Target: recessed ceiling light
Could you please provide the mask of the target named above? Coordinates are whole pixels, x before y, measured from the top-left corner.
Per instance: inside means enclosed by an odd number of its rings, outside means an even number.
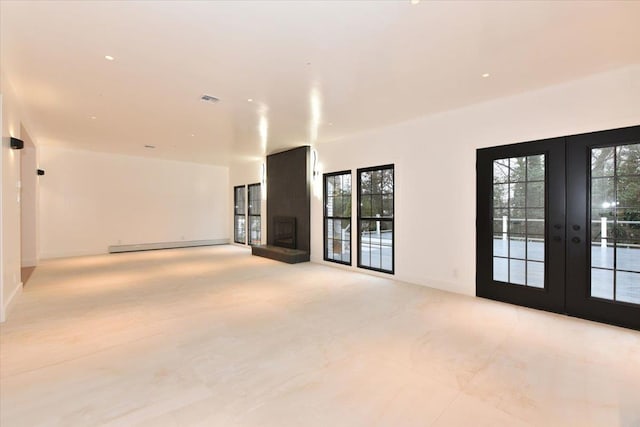
[[[115,59],[114,57],[109,55],[105,55],[105,59],[109,61],[113,61]]]
[[[216,97],[209,95],[206,94],[202,95],[200,99],[203,101],[214,103],[216,103],[220,101],[220,99]]]
[[[329,122],[328,125],[331,126],[334,124],[331,122]]]
[[[154,145],[144,145],[144,148],[150,149],[154,149],[157,147]]]
[[[420,0],[411,0],[411,3],[412,5],[416,5],[420,3]]]
[[[195,137],[195,134],[193,133],[191,133],[191,137]]]
[[[249,102],[253,102],[253,99],[252,98],[248,98],[247,101]]]
[[[90,119],[95,120],[98,118],[95,116],[90,116]]]
[[[486,78],[490,77],[490,74],[489,73],[486,73],[482,74],[483,79],[484,78]]]

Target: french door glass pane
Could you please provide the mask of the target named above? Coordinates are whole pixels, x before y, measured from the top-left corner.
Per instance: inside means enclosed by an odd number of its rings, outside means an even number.
[[[591,296],[604,299],[629,303],[640,304],[640,144],[630,144],[611,147],[591,149],[591,194],[590,199],[591,225],[590,229],[591,253]]]
[[[545,287],[545,211],[546,205],[545,154],[494,160],[493,168],[493,280],[513,284],[541,288]]]

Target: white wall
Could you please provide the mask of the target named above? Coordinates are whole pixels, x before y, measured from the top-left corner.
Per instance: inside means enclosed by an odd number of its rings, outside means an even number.
[[[22,289],[20,270],[21,266],[20,253],[20,217],[19,188],[21,155],[20,150],[14,150],[10,148],[10,137],[20,138],[21,115],[17,100],[12,87],[2,73],[0,85],[1,126],[2,132],[1,164],[2,190],[0,201],[2,208],[1,212],[0,279],[0,321],[4,321],[10,306]]]
[[[475,157],[477,148],[486,147],[640,124],[640,65],[597,75],[540,90],[426,117],[389,127],[373,130],[332,142],[316,145],[322,173],[350,169],[355,173],[356,168],[395,163],[395,225],[396,229],[395,252],[395,279],[471,295],[475,294]],[[312,207],[312,261],[323,263],[321,177],[316,179]],[[367,272],[356,268],[357,255],[354,248],[352,269]]]
[[[106,253],[110,245],[202,240],[229,240],[228,223],[231,210],[228,202],[229,170],[224,167],[47,147],[40,147],[39,166],[47,172],[40,180],[40,258],[48,258]]]
[[[569,83],[423,118],[398,125],[368,132],[317,146],[319,158],[324,172],[355,168],[395,163],[396,219],[396,237],[395,258],[397,279],[471,295],[475,293],[475,150],[479,148],[640,124],[640,65],[593,76]],[[320,197],[312,199],[312,261],[322,262],[322,201]]]
[[[37,168],[37,152],[36,147],[25,128],[21,125],[21,138],[24,142],[24,149],[20,152],[21,160],[20,174],[21,188],[21,219],[20,223],[21,237],[21,264],[23,267],[28,266],[36,266],[38,262],[38,200],[39,198]]]

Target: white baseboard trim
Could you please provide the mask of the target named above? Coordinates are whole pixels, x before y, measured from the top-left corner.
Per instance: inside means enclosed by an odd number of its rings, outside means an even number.
[[[142,244],[120,245],[113,245],[108,247],[109,253],[115,253],[150,250],[167,249],[193,247],[229,244],[229,239],[212,239],[210,240],[197,240],[189,241],[167,242],[150,243]]]
[[[103,255],[108,252],[102,251],[70,251],[68,252],[56,252],[52,253],[46,252],[40,254],[40,260],[46,260],[62,258],[66,258],[88,256]]]
[[[21,266],[24,267],[33,267],[37,266],[37,261],[36,259],[26,258],[22,258]]]
[[[8,298],[6,303],[2,309],[0,313],[0,323],[6,321],[8,315],[19,296],[23,290],[23,284],[21,281],[18,286],[14,290]]]

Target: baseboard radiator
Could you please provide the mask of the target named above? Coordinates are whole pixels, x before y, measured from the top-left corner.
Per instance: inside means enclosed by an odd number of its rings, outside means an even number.
[[[189,241],[167,242],[150,243],[140,244],[116,245],[112,245],[108,247],[109,253],[116,253],[140,251],[167,249],[195,247],[229,244],[229,239],[214,239],[212,240],[197,240]]]

